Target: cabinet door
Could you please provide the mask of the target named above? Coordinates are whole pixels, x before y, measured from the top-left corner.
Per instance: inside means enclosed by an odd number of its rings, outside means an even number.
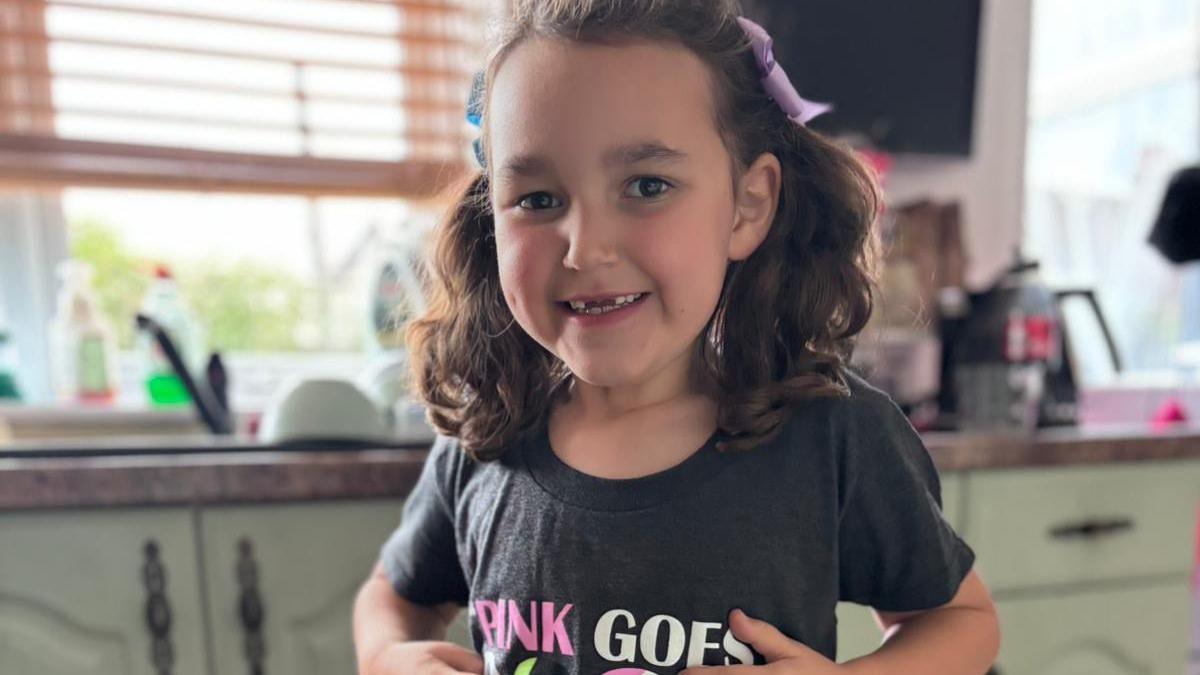
[[[243,675],[254,671],[252,663],[260,662],[266,675],[354,675],[356,668],[352,638],[352,606],[357,591],[377,561],[380,547],[400,520],[402,501],[384,500],[211,508],[201,510],[202,557],[209,601],[215,675]]]
[[[1191,618],[1188,579],[1180,578],[1177,582],[1032,599],[1001,599],[996,602],[1001,623],[1002,643],[996,670],[999,675],[1179,675],[1185,671],[1188,649],[1188,633]]]
[[[838,635],[837,662],[841,663],[873,652],[880,646],[882,639],[882,632],[875,621],[871,608],[851,603],[844,602],[837,605]]]
[[[470,632],[470,614],[467,608],[463,608],[458,614],[447,630],[447,640],[465,648],[469,650],[475,649]]]
[[[204,656],[202,610],[192,514],[187,509],[147,510],[111,510],[8,513],[0,516],[0,675],[149,675],[167,671],[173,675],[200,675],[209,671]],[[156,653],[164,671],[153,665]],[[159,636],[152,634],[151,622]]]

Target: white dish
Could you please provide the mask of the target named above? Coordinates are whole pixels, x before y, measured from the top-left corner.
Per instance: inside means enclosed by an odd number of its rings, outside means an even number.
[[[270,444],[304,441],[347,441],[388,442],[390,434],[381,411],[371,399],[354,383],[339,378],[291,380],[283,385],[267,407],[258,429],[258,440]]]

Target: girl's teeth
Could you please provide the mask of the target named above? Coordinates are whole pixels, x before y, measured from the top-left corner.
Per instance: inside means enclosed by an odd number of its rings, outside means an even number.
[[[630,294],[632,295],[618,297],[614,299],[612,305],[588,307],[586,302],[572,301],[569,303],[572,309],[577,312],[590,315],[596,315],[613,311],[633,302],[639,298],[641,294]]]

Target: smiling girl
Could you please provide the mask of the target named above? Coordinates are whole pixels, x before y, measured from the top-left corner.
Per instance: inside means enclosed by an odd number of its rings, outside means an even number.
[[[771,56],[770,38],[730,0],[519,0],[486,69],[482,98],[481,168],[438,233],[432,307],[409,331],[415,379],[439,436],[375,572],[360,591],[354,621],[361,674],[470,672],[500,675],[674,673],[705,664],[705,673],[796,673],[983,674],[997,654],[999,630],[989,593],[973,570],[974,554],[942,517],[939,477],[919,437],[894,403],[845,367],[855,340],[870,314],[877,192],[870,173],[847,151],[804,126],[823,109],[801,98]],[[888,638],[875,654],[837,665],[835,606],[841,600],[872,606]],[[443,641],[445,628],[461,607],[469,607],[474,652]]]

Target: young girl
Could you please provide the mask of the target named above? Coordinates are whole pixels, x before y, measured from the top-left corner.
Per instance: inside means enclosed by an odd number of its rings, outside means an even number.
[[[799,97],[771,56],[769,37],[729,0],[515,0],[509,27],[485,70],[479,172],[440,231],[431,310],[409,329],[415,379],[440,434],[394,533],[356,603],[355,634],[361,674],[442,673],[622,675],[692,673],[796,673],[983,674],[998,653],[998,624],[987,590],[972,570],[975,555],[942,518],[938,475],[919,437],[892,401],[843,366],[871,310],[872,229],[878,199],[871,177],[851,154],[804,127],[821,110]],[[889,638],[875,654],[837,666],[835,605],[842,600],[873,607]],[[445,628],[467,606],[474,652],[444,642]]]

